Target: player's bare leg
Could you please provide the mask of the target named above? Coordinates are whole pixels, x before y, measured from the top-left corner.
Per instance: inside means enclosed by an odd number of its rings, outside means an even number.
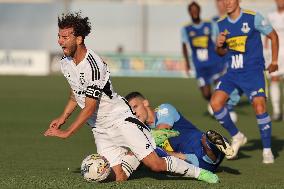
[[[113,181],[113,180],[118,181],[125,181],[129,178],[128,177],[126,174],[123,170],[121,165],[122,164],[111,167],[113,172],[108,180]]]
[[[112,167],[112,171],[111,174],[107,180],[108,181],[126,181],[130,176],[138,167],[140,165],[140,161],[137,158],[132,152],[128,152],[122,159],[122,160],[121,164],[117,165]]]
[[[252,103],[253,103],[253,107],[255,111],[258,125],[259,127],[260,132],[263,146],[263,163],[267,164],[272,163],[274,163],[274,158],[273,154],[271,150],[271,126],[271,121],[270,117],[266,111],[266,101],[265,97],[261,96],[257,96],[259,97],[254,97]]]
[[[200,86],[200,90],[204,99],[208,101],[210,101],[211,96],[212,94],[211,90],[211,86],[210,85],[206,85],[201,87]]]
[[[207,85],[200,87],[200,90],[204,99],[209,102],[211,98],[212,94],[211,90],[211,86],[210,85]],[[213,116],[213,111],[209,103],[207,109],[207,110],[210,115]]]
[[[214,112],[220,111],[225,105],[229,97],[227,93],[226,93],[222,91],[218,90],[214,92],[211,98],[210,103],[211,106]]]

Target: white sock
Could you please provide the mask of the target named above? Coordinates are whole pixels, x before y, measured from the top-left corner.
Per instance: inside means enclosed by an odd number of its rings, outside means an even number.
[[[240,130],[237,134],[232,137],[233,138],[239,138],[243,137],[243,133],[240,132]]]
[[[280,114],[280,87],[279,82],[272,81],[270,85],[270,97],[272,104],[273,109],[273,113],[277,115],[278,114]]]
[[[137,158],[136,156],[127,154],[123,157],[121,165],[123,170],[128,177],[130,177],[130,176],[137,168],[140,164],[140,162]]]
[[[263,153],[265,154],[272,153],[271,148],[263,148]]]
[[[167,166],[167,171],[173,173],[175,173],[180,174],[185,176],[183,177],[187,177],[196,178],[199,176],[201,169],[202,168],[197,167],[182,160],[173,156],[169,156],[165,157],[162,157],[165,159]]]

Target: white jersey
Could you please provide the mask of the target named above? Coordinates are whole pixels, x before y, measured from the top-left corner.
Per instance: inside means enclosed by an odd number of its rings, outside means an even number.
[[[61,64],[61,70],[64,75],[69,83],[74,95],[78,105],[83,109],[85,106],[85,97],[93,98],[97,100],[97,106],[96,111],[88,121],[88,124],[94,127],[98,126],[103,127],[110,127],[113,120],[114,122],[116,118],[122,116],[124,112],[129,111],[129,107],[123,99],[118,94],[114,92],[110,79],[110,73],[107,64],[103,62],[101,58],[91,50],[87,50],[87,52],[84,59],[77,65],[74,63],[71,57],[63,57],[60,62]],[[125,115],[126,118],[129,115]]]
[[[69,83],[76,99],[77,103],[81,108],[85,107],[85,97],[96,99],[97,103],[96,112],[89,118],[88,123],[93,129],[92,130],[97,147],[97,153],[107,158],[110,163],[111,167],[122,163],[122,160],[129,148],[139,160],[141,160],[154,151],[155,145],[154,140],[151,135],[148,128],[135,117],[126,101],[114,91],[110,79],[110,73],[107,64],[105,64],[99,56],[95,54],[92,50],[88,50],[83,60],[77,65],[73,61],[71,57],[63,57],[60,62],[62,71]]]
[[[268,15],[268,18],[271,24],[277,33],[278,34],[279,42],[279,49],[278,66],[278,71],[274,72],[269,75],[274,76],[279,76],[284,75],[284,12],[280,13],[277,11],[273,12]],[[271,57],[270,50],[267,50],[269,51],[265,53],[267,53],[269,57]],[[266,61],[269,63],[272,61],[269,59],[267,59],[271,61]]]
[[[280,13],[277,11],[273,12],[268,15],[268,18],[271,23],[271,24],[276,31],[278,35],[279,39],[279,43],[280,49],[279,53],[282,54],[284,53],[283,51],[284,49],[284,12]]]

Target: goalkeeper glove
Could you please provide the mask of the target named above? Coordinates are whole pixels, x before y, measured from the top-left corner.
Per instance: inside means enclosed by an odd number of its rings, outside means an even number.
[[[167,129],[152,129],[151,132],[151,134],[155,141],[156,145],[158,145],[158,146],[162,144],[165,140],[169,139],[169,138],[178,136],[180,133],[178,131]]]

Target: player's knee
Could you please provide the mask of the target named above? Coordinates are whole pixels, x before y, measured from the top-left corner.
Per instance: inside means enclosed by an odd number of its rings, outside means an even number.
[[[266,112],[266,108],[265,99],[262,97],[258,97],[258,98],[256,97],[253,101],[253,105],[255,112],[257,115],[262,114]]]
[[[215,92],[214,93],[211,98],[210,100],[210,104],[214,112],[220,111],[225,105],[226,102],[228,98],[228,95],[227,94],[223,92],[217,92],[219,91]]]
[[[265,113],[266,111],[265,105],[261,104],[256,104],[258,105],[254,105],[254,108],[255,112],[257,115]]]
[[[223,106],[221,102],[217,99],[213,97],[212,97],[210,101],[210,105],[212,108],[214,112],[219,111]]]

